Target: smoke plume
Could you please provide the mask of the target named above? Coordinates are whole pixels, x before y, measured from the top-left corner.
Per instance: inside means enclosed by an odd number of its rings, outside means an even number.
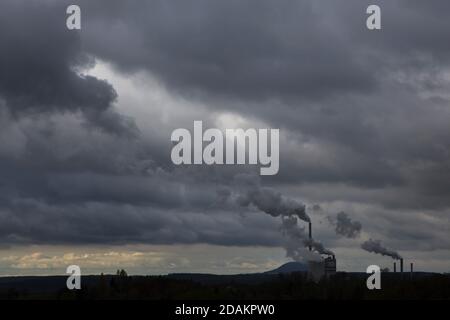
[[[401,259],[401,257],[397,252],[390,250],[386,248],[382,245],[380,240],[376,240],[370,239],[361,244],[361,248],[369,252],[380,254],[385,256],[389,256],[397,260]]]
[[[239,191],[234,193],[221,191],[218,195],[222,202],[224,198],[233,202],[242,207],[248,207],[253,206],[257,209],[274,217],[280,217],[282,222],[281,230],[286,239],[285,246],[287,256],[296,261],[310,260],[317,261],[322,260],[321,254],[333,255],[333,252],[327,249],[319,242],[309,238],[304,229],[297,224],[299,220],[309,223],[311,221],[306,211],[305,205],[293,199],[289,198],[270,188],[262,187],[259,179],[248,175],[240,175],[236,178],[239,183],[237,188]],[[307,250],[307,246],[311,246],[314,252]]]
[[[355,238],[359,237],[362,229],[361,223],[357,221],[352,221],[350,217],[344,212],[339,212],[336,216],[336,218],[328,217],[328,219],[333,226],[334,224],[336,234],[344,236],[348,238]],[[361,244],[361,248],[369,252],[383,255],[392,257],[394,259],[401,259],[401,256],[397,252],[390,250],[386,248],[382,245],[380,240],[369,239]]]
[[[282,216],[282,224],[281,228],[284,235],[287,239],[285,246],[287,256],[292,258],[296,261],[302,260],[306,258],[309,260],[321,260],[321,257],[317,253],[321,254],[334,255],[334,253],[326,248],[319,242],[309,238],[304,229],[298,225],[298,221],[297,217],[291,216]],[[305,247],[311,246],[316,253],[309,252]]]
[[[305,205],[298,202],[298,201],[285,197],[272,189],[268,188],[262,188],[258,186],[257,187],[249,190],[243,194],[239,195],[237,200],[240,206],[246,206],[253,205],[258,209],[274,217],[285,216],[295,216],[306,222],[310,222],[310,218],[307,214]]]
[[[336,218],[328,217],[329,222],[334,225],[336,234],[341,235],[348,238],[355,238],[359,237],[362,229],[361,223],[357,221],[352,221],[350,217],[344,212],[339,212],[336,216]]]
[[[286,240],[284,244],[284,247],[286,251],[286,256],[291,258],[295,261],[322,261],[322,257],[316,252],[311,252],[306,248],[307,244],[306,242],[308,237],[305,232],[304,228],[298,226],[298,219],[292,216],[290,217],[282,217],[282,222],[281,229],[284,236]]]

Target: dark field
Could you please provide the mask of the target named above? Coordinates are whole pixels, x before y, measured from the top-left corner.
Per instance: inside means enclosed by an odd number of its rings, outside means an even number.
[[[446,274],[421,273],[405,274],[382,273],[382,290],[367,290],[366,285],[367,275],[362,273],[339,273],[316,283],[309,280],[305,272],[298,272],[289,274],[252,274],[230,275],[190,274],[176,274],[164,276],[137,276],[117,275],[83,276],[82,281],[82,289],[71,291],[66,289],[66,276],[32,277],[10,277],[0,278],[0,299],[37,299],[78,300],[115,299],[198,300],[302,300],[306,299],[321,300],[376,300],[380,299],[397,300],[448,300],[450,296],[450,275]]]

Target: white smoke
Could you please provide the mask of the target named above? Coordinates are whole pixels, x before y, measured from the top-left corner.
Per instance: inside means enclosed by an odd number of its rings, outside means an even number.
[[[335,230],[336,234],[344,236],[348,238],[356,238],[360,236],[362,230],[362,226],[360,222],[352,220],[345,212],[339,212],[335,218],[328,216],[328,219],[331,224],[335,226]],[[394,259],[401,259],[401,256],[396,252],[392,250],[387,249],[382,245],[380,240],[369,239],[361,244],[361,248],[369,252],[391,257]]]
[[[302,227],[297,224],[299,220],[309,223],[311,220],[306,211],[306,206],[298,201],[287,197],[276,191],[270,188],[265,187],[261,187],[259,178],[249,175],[240,175],[236,177],[238,185],[233,192],[220,190],[218,197],[223,204],[225,198],[241,207],[253,207],[274,217],[280,217],[282,223],[281,230],[286,239],[284,246],[286,251],[287,256],[296,261],[322,261],[321,254],[333,255],[333,252],[327,249],[319,242],[309,238]],[[307,250],[310,245],[315,252]]]
[[[361,248],[369,252],[373,252],[374,253],[392,257],[394,259],[398,260],[402,258],[398,253],[392,250],[390,250],[386,248],[382,245],[380,240],[376,240],[370,239],[361,244]]]
[[[310,222],[310,218],[307,214],[305,205],[298,202],[298,201],[285,197],[272,189],[268,188],[262,188],[258,187],[247,191],[239,196],[237,200],[239,205],[244,206],[254,205],[258,209],[274,217],[285,216],[295,216],[306,222]]]
[[[304,228],[298,226],[298,219],[292,216],[290,217],[282,217],[282,223],[281,228],[282,232],[286,239],[286,242],[284,243],[284,247],[286,251],[286,255],[291,258],[295,261],[322,261],[322,257],[316,252],[312,252],[307,249],[307,247],[309,244],[308,240],[308,236],[305,232]]]
[[[329,216],[328,217],[329,222],[335,227],[336,234],[341,235],[348,238],[355,238],[359,237],[362,229],[361,223],[357,221],[352,221],[350,217],[346,213],[341,211],[336,216],[336,218]]]

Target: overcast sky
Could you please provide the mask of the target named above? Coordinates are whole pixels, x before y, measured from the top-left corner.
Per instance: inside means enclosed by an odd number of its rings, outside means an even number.
[[[228,128],[280,128],[280,169],[278,175],[258,178],[257,184],[305,204],[313,223],[314,237],[336,253],[338,269],[362,271],[370,264],[392,267],[391,259],[363,251],[360,243],[371,238],[396,251],[423,270],[450,271],[450,40],[449,0],[396,0],[392,1],[330,0],[233,0],[65,1],[1,0],[0,13],[0,275],[64,273],[66,265],[76,263],[89,272],[109,272],[123,266],[134,273],[201,272],[229,273],[267,270],[289,260],[284,253],[285,236],[280,230],[280,219],[264,213],[254,206],[242,207],[231,204],[227,195],[241,189],[242,176],[256,179],[260,168],[252,166],[174,166],[170,160],[171,132],[177,128],[193,128],[193,120],[203,120],[205,127]],[[335,216],[342,211],[363,226],[358,237],[347,238],[335,233]],[[66,30],[66,6],[77,2],[82,9],[82,31]],[[382,30],[370,31],[365,27],[367,5],[379,4],[382,11]]]

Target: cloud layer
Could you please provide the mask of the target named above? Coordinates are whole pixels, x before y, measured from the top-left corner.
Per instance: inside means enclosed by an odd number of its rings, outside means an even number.
[[[330,212],[346,211],[363,224],[366,231],[393,248],[421,251],[450,250],[449,228],[450,186],[450,113],[448,88],[450,84],[450,23],[445,14],[450,8],[448,1],[376,1],[382,8],[382,31],[370,32],[365,27],[367,1],[188,1],[74,1],[82,7],[82,31],[68,31],[65,27],[65,1],[7,1],[0,3],[0,219],[0,242],[6,245],[29,244],[74,244],[125,243],[251,245],[280,246],[283,242],[278,220],[246,207],[228,205],[223,192],[236,187],[236,175],[255,172],[254,167],[174,167],[170,161],[170,132],[177,127],[191,127],[193,120],[203,120],[206,126],[280,127],[280,173],[261,182],[302,203],[317,203]],[[319,227],[320,213],[312,217],[318,235],[329,248],[354,246],[337,238],[331,228]]]

